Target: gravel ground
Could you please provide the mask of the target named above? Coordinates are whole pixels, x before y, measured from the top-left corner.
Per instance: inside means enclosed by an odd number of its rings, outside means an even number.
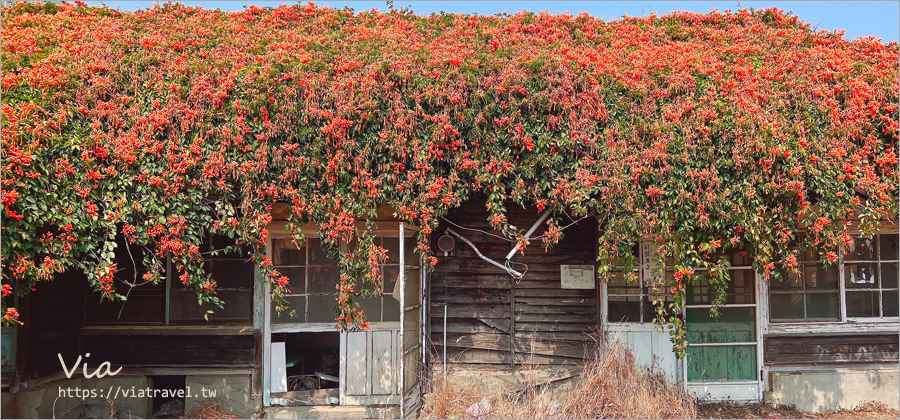
[[[871,402],[863,404],[852,410],[844,410],[826,413],[815,413],[798,410],[791,406],[780,406],[769,404],[738,405],[731,403],[704,403],[698,404],[697,417],[702,419],[706,418],[715,419],[729,418],[740,419],[782,419],[786,418],[799,419],[898,419],[899,414],[897,409],[890,409],[880,403]]]

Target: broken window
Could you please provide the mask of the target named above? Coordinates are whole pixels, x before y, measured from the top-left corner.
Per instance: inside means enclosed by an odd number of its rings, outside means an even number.
[[[279,315],[273,305],[272,314],[272,323],[313,323],[334,322],[335,312],[335,287],[339,282],[340,274],[337,261],[327,256],[319,238],[309,238],[302,249],[296,249],[291,239],[273,239],[272,244],[274,265],[277,270],[290,279],[290,293],[286,295],[286,300],[295,311],[297,316],[293,319],[286,311]],[[375,244],[387,249],[387,259],[381,266],[383,278],[382,288],[383,296],[356,297],[356,301],[370,322],[400,321],[400,298],[397,281],[400,273],[399,258],[399,238],[394,237],[375,238]],[[407,280],[418,279],[419,257],[415,253],[413,247],[407,247],[405,258],[407,269]]]
[[[838,263],[827,266],[815,252],[802,253],[799,263],[801,274],[795,275],[785,272],[782,281],[769,282],[770,298],[770,313],[772,322],[824,321],[839,322],[855,319],[893,318],[898,317],[898,272],[898,244],[900,237],[896,234],[879,234],[869,238],[855,236],[852,243],[839,257]]]
[[[843,260],[843,269],[846,303],[846,318],[898,317],[898,257],[898,234],[881,234],[870,238],[856,237]]]

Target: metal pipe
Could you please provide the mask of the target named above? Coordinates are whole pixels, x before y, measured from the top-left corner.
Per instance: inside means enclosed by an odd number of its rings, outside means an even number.
[[[538,227],[550,214],[550,210],[545,211],[535,223],[527,232],[524,237],[525,240],[528,240],[532,234],[536,231]],[[510,260],[515,254],[519,249],[519,244],[517,243],[509,253],[506,257],[506,260]]]
[[[500,268],[508,273],[517,277],[517,278],[521,278],[523,275],[517,271],[503,265],[491,259],[484,256],[477,248],[474,244],[464,237],[450,228],[447,228],[447,232],[452,234],[458,237],[472,248],[480,258]]]
[[[444,384],[446,385],[448,365],[447,364],[447,331],[448,327],[447,324],[448,306],[445,302],[444,309],[444,316],[443,320],[444,324],[443,339],[443,374]]]

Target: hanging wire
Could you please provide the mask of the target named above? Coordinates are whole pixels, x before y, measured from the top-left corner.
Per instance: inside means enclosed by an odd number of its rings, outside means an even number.
[[[465,227],[457,224],[442,216],[440,216],[441,219],[454,226],[461,229],[477,232],[500,239],[510,242],[514,242],[516,241],[499,235],[498,235],[479,229]]]

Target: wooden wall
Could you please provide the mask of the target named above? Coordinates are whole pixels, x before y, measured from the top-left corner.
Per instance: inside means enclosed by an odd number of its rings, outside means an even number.
[[[431,329],[432,349],[436,349],[438,359],[442,359],[444,305],[448,305],[448,362],[455,363],[502,364],[568,364],[580,362],[591,341],[584,333],[592,331],[598,323],[596,290],[561,289],[560,265],[595,265],[596,220],[589,218],[564,231],[565,235],[559,244],[545,252],[538,241],[532,241],[524,256],[517,254],[513,261],[526,263],[529,269],[518,285],[507,273],[479,258],[469,246],[457,238],[454,251],[447,258],[437,249],[437,240],[448,226],[472,241],[485,256],[502,262],[515,243],[493,237],[487,234],[459,228],[445,222],[435,231],[433,245],[438,262],[433,272],[430,290],[431,304]],[[469,201],[447,216],[456,225],[500,235],[491,229],[483,201]],[[507,216],[512,224],[523,230],[529,229],[541,214],[536,209],[521,209],[509,204]],[[545,224],[536,231],[535,236],[542,235],[547,228]],[[523,266],[513,266],[520,272]]]
[[[770,364],[792,364],[853,362],[870,363],[881,363],[886,362],[897,363],[900,344],[900,334],[896,333],[889,334],[844,334],[838,335],[828,334],[781,336],[770,335],[765,337],[765,363]]]
[[[21,319],[24,323],[20,328],[19,343],[19,348],[20,362],[25,363],[19,370],[25,378],[33,378],[63,370],[58,358],[59,353],[74,359],[81,354],[78,334],[83,324],[84,311],[83,298],[84,289],[87,281],[83,273],[72,271],[56,275],[52,281],[37,283],[34,291],[24,299],[25,305]]]
[[[258,340],[258,334],[227,335],[209,334],[169,334],[160,332],[156,333],[133,334],[123,333],[92,334],[83,336],[83,352],[91,354],[92,366],[100,361],[108,361],[114,366],[167,367],[225,367],[229,368],[250,367],[257,364],[256,344]]]

